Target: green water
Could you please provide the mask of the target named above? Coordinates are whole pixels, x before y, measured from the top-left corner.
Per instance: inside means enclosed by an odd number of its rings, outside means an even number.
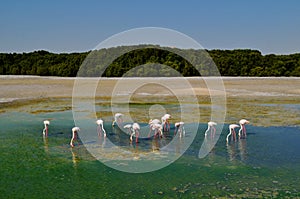
[[[226,146],[225,139],[227,133],[227,128],[224,129],[218,142],[212,151],[204,159],[199,159],[198,155],[206,125],[202,123],[193,143],[183,156],[165,168],[152,172],[138,174],[126,173],[109,168],[91,156],[81,143],[72,149],[68,146],[71,135],[71,129],[74,125],[71,111],[56,112],[35,114],[12,112],[0,114],[0,198],[211,198],[215,197],[250,198],[300,198],[300,127],[263,127],[247,126],[248,136],[246,140],[241,140]],[[43,139],[42,132],[43,127],[42,120],[52,118],[50,126],[48,139]],[[115,135],[108,130],[108,138]],[[111,123],[107,122],[104,126],[109,129]]]

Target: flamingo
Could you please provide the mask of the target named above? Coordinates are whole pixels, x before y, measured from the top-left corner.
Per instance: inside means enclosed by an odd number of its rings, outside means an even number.
[[[113,120],[112,126],[116,126],[115,125],[116,122],[119,127],[123,122],[123,118],[122,120],[123,114],[119,113],[116,113],[114,117],[114,122]]]
[[[246,130],[245,125],[251,123],[249,121],[245,119],[241,119],[239,122],[240,126],[240,129],[238,134],[239,136],[239,138],[246,138],[247,134],[246,136]]]
[[[179,131],[179,137],[182,137],[182,134],[184,136],[185,135],[184,122],[176,122],[175,124],[175,128],[174,135],[176,135]]]
[[[151,132],[154,131],[155,131],[154,124],[160,124],[161,123],[160,120],[156,119],[152,119],[154,120],[150,119],[148,125],[149,123],[150,130],[148,134],[148,137],[150,137]]]
[[[128,133],[131,134],[132,128],[132,124],[127,124],[122,128],[128,129]]]
[[[138,143],[138,139],[139,135],[140,125],[137,123],[133,123],[132,126],[132,132],[130,136],[130,139],[131,143],[133,139],[132,138],[134,134],[136,138],[136,143]]]
[[[226,138],[227,143],[228,143],[228,139],[231,134],[232,136],[234,141],[236,141],[236,135],[235,128],[239,127],[240,126],[236,124],[233,124],[229,125],[229,133]]]
[[[216,127],[217,123],[211,121],[209,122],[208,123],[208,127],[206,131],[205,132],[205,138],[207,135],[209,131],[211,133],[211,137],[212,139],[215,135],[216,130],[215,125]]]
[[[170,125],[169,120],[171,117],[171,115],[170,114],[166,114],[161,118],[163,129],[163,130],[167,132],[170,131]]]
[[[106,137],[106,132],[104,128],[104,123],[102,119],[98,119],[96,122],[97,126],[98,124],[97,128],[98,136],[101,136],[101,132],[105,133],[104,134],[104,137]]]
[[[50,121],[46,120],[42,122],[44,123],[43,135],[47,137],[48,135],[48,126],[50,125]]]
[[[70,146],[73,147],[74,147],[73,141],[77,139],[77,134],[79,130],[80,132],[80,128],[78,127],[73,127],[72,130],[72,137],[70,142]]]
[[[154,123],[152,126],[152,129],[155,131],[154,136],[155,137],[160,134],[160,138],[161,137],[163,136],[162,129],[162,125],[158,123]]]

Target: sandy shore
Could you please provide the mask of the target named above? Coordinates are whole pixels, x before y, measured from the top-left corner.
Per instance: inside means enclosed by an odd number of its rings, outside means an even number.
[[[43,77],[27,76],[17,77],[19,76],[0,76],[0,102],[11,99],[31,99],[38,98],[61,97],[72,97],[73,88],[76,78]],[[117,78],[102,78],[99,82],[99,87],[97,90],[96,96],[111,96],[116,85],[122,88],[124,93],[130,90],[132,85],[141,85],[146,82],[147,83],[146,88],[136,92],[136,94],[151,94],[155,93],[165,95],[169,93],[168,89],[163,89],[157,84],[166,85],[172,85],[172,92],[187,95],[191,94],[192,90],[194,91],[196,95],[209,95],[208,87],[204,81],[214,81],[213,78],[196,78],[192,77],[185,80],[181,78],[130,78],[125,79]],[[300,97],[300,78],[276,78],[222,77],[222,79],[217,79],[219,84],[222,80],[224,84],[224,90],[228,97],[238,96],[245,97],[258,97],[271,96],[294,97]],[[181,84],[187,80],[190,83],[191,87]],[[98,79],[94,79],[93,82],[97,82]],[[83,79],[79,81],[85,82]],[[222,88],[221,84],[218,88]],[[222,93],[222,89],[218,91]]]
[[[177,95],[190,95],[195,92],[199,99],[199,103],[208,103],[210,95],[222,95],[226,96],[228,123],[242,117],[250,118],[259,125],[269,124],[288,125],[300,125],[298,112],[291,110],[287,111],[280,105],[285,104],[299,104],[300,100],[300,78],[290,77],[271,78],[245,77],[222,77],[222,79],[214,80],[214,78],[200,78],[193,77],[185,79],[177,78],[132,78],[128,79],[116,78],[103,78],[97,83],[98,79],[93,78],[86,81],[79,80],[81,85],[83,81],[89,87],[90,82],[93,86],[97,81],[96,97],[110,99],[112,95],[132,95],[147,99],[165,97]],[[74,83],[77,78],[42,77],[30,76],[0,76],[0,101],[1,113],[16,106],[27,105],[31,101],[35,103],[48,99],[65,99],[63,106],[67,106],[71,107],[71,101]],[[261,106],[261,104],[274,104],[279,106]],[[209,111],[204,116],[205,120],[209,120]],[[217,82],[217,87],[210,82]],[[132,87],[137,87],[132,91]]]

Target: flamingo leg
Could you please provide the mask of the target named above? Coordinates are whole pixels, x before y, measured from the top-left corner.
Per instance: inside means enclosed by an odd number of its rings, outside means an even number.
[[[46,128],[46,138],[48,135],[48,125]]]
[[[101,135],[101,130],[99,124],[97,127],[98,136],[100,137]]]
[[[135,133],[134,131],[133,131],[130,136],[130,140],[132,143],[133,138],[132,138]]]
[[[162,137],[162,131],[158,129],[155,129],[155,138],[158,137]]]
[[[149,138],[153,130],[152,127],[152,125],[150,125],[150,129],[148,134],[148,138]],[[155,132],[154,133],[155,135]]]
[[[244,135],[243,130],[243,125],[241,123],[241,127],[238,133],[238,135],[240,139],[243,138]]]
[[[150,137],[152,129],[151,131],[151,128],[148,134],[148,139]]]
[[[234,129],[232,129],[233,133],[232,134],[233,136],[233,140],[236,141],[236,133]]]
[[[70,143],[70,146],[73,147],[74,147],[73,141],[76,139],[75,131],[74,133],[73,131],[72,136]]]
[[[178,129],[179,136],[181,139],[182,135],[182,131],[180,127]]]
[[[175,126],[174,135],[175,136],[178,132],[178,128],[179,127]]]
[[[158,137],[157,136],[157,129],[154,129],[154,138]]]
[[[245,125],[243,127],[243,132],[245,139],[247,137]]]
[[[47,137],[48,135],[48,125],[45,124],[45,126],[43,130],[43,135]]]
[[[137,129],[136,134],[136,143],[138,143],[139,131]]]

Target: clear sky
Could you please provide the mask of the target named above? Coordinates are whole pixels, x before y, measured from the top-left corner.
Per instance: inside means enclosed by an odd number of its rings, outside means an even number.
[[[0,52],[28,52],[41,49],[53,52],[81,52],[91,50],[104,40],[113,35],[133,28],[146,27],[160,27],[174,29],[191,37],[201,44],[205,49],[258,49],[264,54],[281,54],[300,53],[300,1],[296,0],[277,1],[273,0],[198,0],[186,1],[164,0],[109,0],[105,1],[97,0],[63,0],[59,1],[53,0],[8,0],[0,2]]]

